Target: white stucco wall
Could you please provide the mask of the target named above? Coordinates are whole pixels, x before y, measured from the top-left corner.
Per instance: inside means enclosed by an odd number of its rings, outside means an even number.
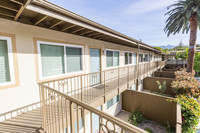
[[[139,50],[132,48],[107,42],[87,38],[66,33],[64,33],[47,29],[29,25],[18,23],[20,22],[9,21],[11,20],[0,19],[0,33],[14,34],[16,38],[17,57],[18,61],[19,83],[21,84],[17,87],[4,89],[0,89],[0,114],[26,105],[34,103],[39,101],[39,91],[37,83],[37,77],[36,79],[37,72],[36,70],[37,62],[35,62],[34,43],[33,38],[39,38],[57,41],[69,42],[67,43],[71,44],[75,43],[84,45],[85,53],[84,57],[85,61],[85,66],[89,66],[89,48],[92,46],[102,48],[102,50],[109,49],[115,49],[120,50],[120,66],[124,66],[124,51],[130,51],[134,53]],[[106,69],[105,58],[103,51],[102,54],[102,70]],[[112,110],[121,110],[121,104],[119,104]],[[84,67],[87,74],[90,70],[89,67]],[[112,111],[108,111],[112,114],[116,114]],[[149,52],[144,50],[141,52]]]

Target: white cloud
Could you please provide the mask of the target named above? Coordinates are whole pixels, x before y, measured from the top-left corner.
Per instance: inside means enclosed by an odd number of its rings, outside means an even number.
[[[136,15],[136,14],[140,14],[149,12],[164,8],[165,8],[169,5],[175,2],[173,1],[175,0],[139,0],[139,1],[132,3],[125,11],[125,12]]]

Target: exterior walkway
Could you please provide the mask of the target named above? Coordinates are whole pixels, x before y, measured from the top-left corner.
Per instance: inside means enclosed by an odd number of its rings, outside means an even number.
[[[0,122],[0,133],[40,133],[39,130],[41,126],[41,119],[40,108],[36,109],[35,109],[29,112],[23,113],[22,114],[17,116],[10,119],[8,119],[2,122]]]

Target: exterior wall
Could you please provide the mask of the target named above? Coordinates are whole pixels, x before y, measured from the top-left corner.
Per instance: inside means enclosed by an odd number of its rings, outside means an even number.
[[[172,95],[170,96],[175,96],[175,94],[172,89],[171,84],[175,79],[170,78],[156,77],[146,77],[143,81],[143,87],[144,85],[143,89],[146,90],[160,92],[159,87],[158,89],[158,84],[155,82],[160,81],[160,82],[162,85],[165,80],[166,82],[166,90],[165,94]]]
[[[113,116],[116,116],[122,109],[122,95],[120,95],[120,101],[108,109],[106,108],[107,106],[106,102],[105,105],[104,103],[105,109],[104,111]]]
[[[126,111],[131,112],[132,109],[136,109],[139,108],[143,115],[147,118],[154,121],[165,124],[168,122],[169,122],[171,126],[175,127],[175,126],[177,122],[177,115],[180,115],[178,114],[177,113],[177,104],[175,103],[171,103],[166,100],[170,97],[166,97],[160,96],[154,94],[142,92],[139,92],[130,90],[126,90],[126,91],[122,93],[122,109]]]
[[[39,79],[38,68],[37,46],[36,43],[37,40],[44,41],[54,42],[79,45],[84,45],[84,73],[90,72],[89,63],[89,48],[100,48],[102,51],[101,60],[102,66],[102,70],[109,69],[106,66],[106,59],[104,51],[105,49],[109,49],[120,50],[120,66],[124,66],[124,51],[129,51],[134,53],[138,53],[138,49],[128,47],[111,43],[83,37],[65,33],[60,32],[42,28],[34,26],[23,24],[16,22],[4,19],[0,19],[0,33],[11,34],[15,36],[16,46],[16,54],[18,62],[19,84],[17,87],[3,88],[0,89],[0,103],[1,107],[0,109],[0,113],[7,112],[7,111],[39,101],[39,91],[37,83],[43,81]],[[150,52],[142,50],[141,52],[151,53]],[[49,78],[45,80],[50,80]],[[62,77],[57,77],[60,78]],[[6,100],[6,105],[5,103]]]

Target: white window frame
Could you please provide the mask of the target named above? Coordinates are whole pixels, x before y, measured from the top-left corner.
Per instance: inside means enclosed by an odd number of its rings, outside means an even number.
[[[106,69],[116,68],[120,66],[120,50],[106,49],[104,53],[105,57],[105,59]],[[116,51],[119,52],[119,65],[117,66],[111,66],[107,67],[107,56],[106,52],[109,51],[113,51],[113,54],[115,50]],[[113,55],[114,58],[114,54]],[[113,59],[113,61],[114,61],[114,60]]]
[[[133,64],[133,52],[128,51],[124,51],[124,65],[129,66],[127,65],[131,65]],[[129,53],[127,54],[132,53],[132,63],[130,64],[129,61],[129,55],[128,58],[128,64],[125,64],[125,53]]]
[[[39,77],[41,80],[50,78],[54,78],[62,76],[66,76],[78,74],[84,73],[84,46],[70,44],[58,43],[43,41],[37,41],[38,58],[39,68]],[[42,44],[56,46],[63,46],[64,48],[64,64],[65,72],[64,74],[60,74],[52,76],[48,76],[44,77],[42,75],[42,67],[41,52],[40,45]],[[66,53],[66,47],[79,48],[83,49],[82,50],[82,56],[81,54],[82,62],[82,69],[81,71],[73,72],[67,72],[67,68],[66,57],[67,56]]]
[[[13,54],[12,45],[12,41],[11,37],[0,36],[0,40],[6,40],[7,42],[8,56],[9,67],[10,75],[10,81],[9,82],[1,83],[0,82],[0,86],[4,86],[11,85],[15,84],[15,80],[14,65]]]

